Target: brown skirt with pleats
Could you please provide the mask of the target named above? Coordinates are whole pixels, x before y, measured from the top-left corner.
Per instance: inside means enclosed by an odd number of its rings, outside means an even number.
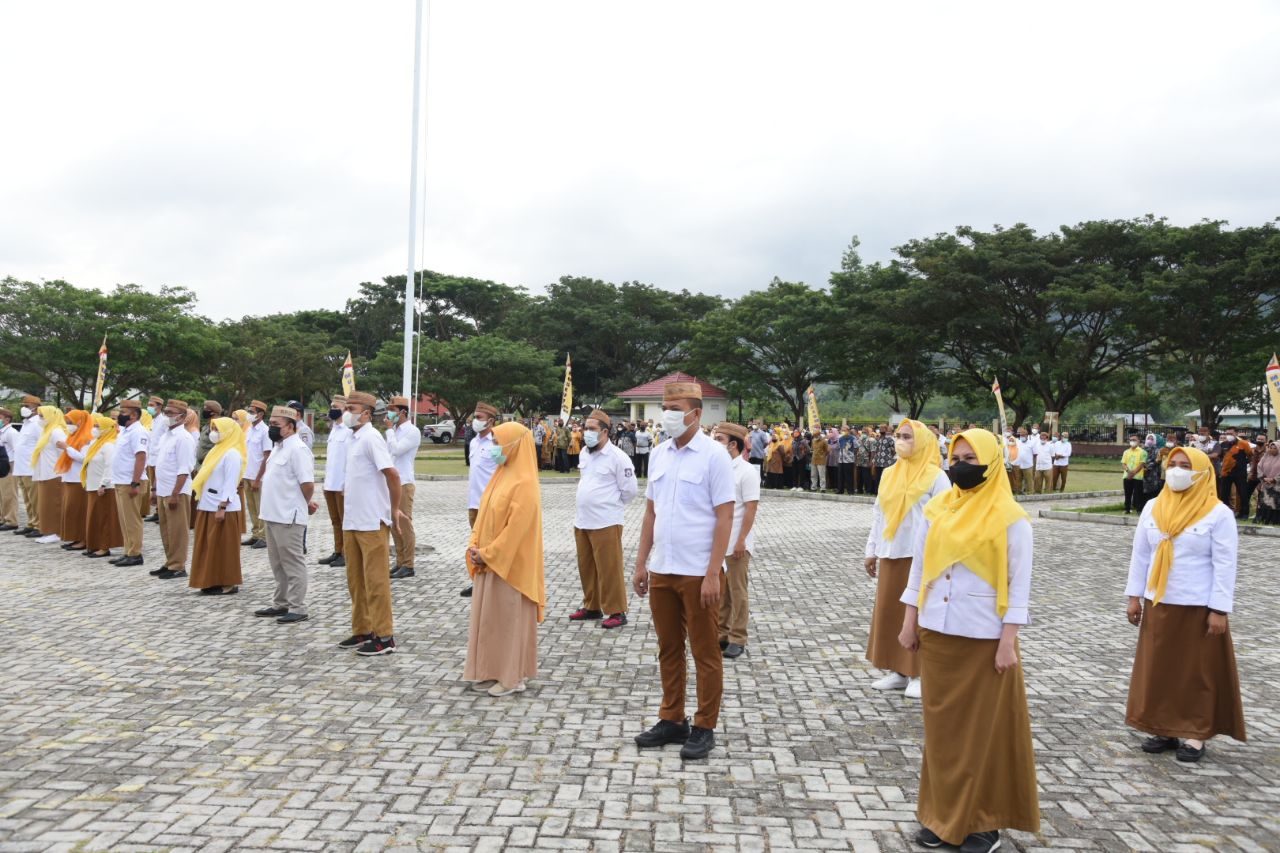
[[[194,543],[189,574],[189,587],[199,589],[223,586],[239,586],[242,582],[240,551],[240,537],[242,524],[242,511],[226,512],[223,521],[215,521],[216,512],[197,511]]]
[[[69,542],[83,544],[85,537],[87,505],[87,497],[84,488],[79,482],[72,483],[62,482],[63,496],[61,528],[60,533],[63,539]]]
[[[1246,740],[1239,681],[1230,630],[1216,636],[1206,635],[1208,607],[1162,604],[1155,606],[1145,599],[1128,696],[1126,724],[1140,731],[1159,736],[1205,740],[1222,733],[1242,742]]]
[[[866,653],[866,658],[875,668],[893,671],[909,677],[916,677],[920,674],[917,654],[902,647],[899,639],[906,607],[899,600],[907,585],[912,561],[910,557],[891,559],[883,558],[878,561],[876,598],[871,620]]]
[[[1002,675],[993,668],[999,640],[978,640],[921,629],[920,660],[925,742],[917,813],[920,823],[951,845],[960,845],[971,833],[1010,829],[1038,833],[1040,824],[1035,764],[1021,663]]]
[[[462,679],[470,681],[496,680],[504,687],[512,687],[522,680],[534,677],[537,672],[537,605],[493,572],[487,571],[475,575],[467,653]]]
[[[85,543],[88,550],[96,552],[122,547],[124,543],[122,531],[118,519],[115,493],[113,489],[108,489],[102,497],[95,492],[85,492],[86,500],[86,520]]]
[[[37,489],[40,527],[41,533],[45,535],[54,534],[61,535],[62,519],[63,489],[64,485],[60,479],[55,478],[36,482]]]

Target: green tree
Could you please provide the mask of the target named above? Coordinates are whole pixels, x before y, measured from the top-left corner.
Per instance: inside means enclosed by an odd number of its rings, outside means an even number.
[[[296,314],[278,314],[223,322],[217,328],[219,346],[217,358],[209,371],[206,386],[217,399],[226,401],[232,409],[241,408],[255,397],[271,404],[292,399],[307,402],[317,395],[327,395],[339,388],[341,368],[347,350],[331,342],[332,317],[320,312],[300,312]]]

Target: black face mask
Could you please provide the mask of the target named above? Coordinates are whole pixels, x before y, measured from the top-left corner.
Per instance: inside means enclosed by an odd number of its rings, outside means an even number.
[[[338,409],[330,409],[328,415],[328,416],[331,421],[335,421],[339,420],[342,416],[342,410]]]
[[[985,480],[986,474],[986,466],[978,465],[963,461],[952,463],[947,473],[952,483],[963,490],[969,490],[975,488]]]
[[[211,419],[215,417],[215,413],[211,410],[205,410],[203,413],[205,419],[207,420]]]
[[[117,423],[122,427],[127,428],[130,424],[130,420],[128,416],[122,414],[117,417]]]
[[[277,443],[282,440],[281,427],[275,426],[268,426],[268,432],[269,440],[273,443]]]

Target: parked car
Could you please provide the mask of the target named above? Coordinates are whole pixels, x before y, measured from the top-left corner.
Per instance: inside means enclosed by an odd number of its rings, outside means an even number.
[[[431,425],[428,425],[423,428],[423,436],[436,444],[451,444],[456,433],[455,424],[453,420],[444,420]]]

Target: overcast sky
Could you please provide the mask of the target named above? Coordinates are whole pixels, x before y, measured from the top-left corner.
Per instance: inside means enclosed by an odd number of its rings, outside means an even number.
[[[1181,223],[1212,217],[1253,225],[1280,216],[1280,3],[1019,3],[490,2],[439,0],[430,4],[424,267],[538,288],[566,274],[738,295],[781,277],[824,285],[852,234],[860,235],[867,260],[889,259],[893,245],[958,226],[1027,223],[1043,230],[1086,219],[1161,214]],[[320,307],[341,309],[359,282],[406,271],[413,2],[0,2],[0,274],[110,289],[117,282],[190,286],[212,318]]]

